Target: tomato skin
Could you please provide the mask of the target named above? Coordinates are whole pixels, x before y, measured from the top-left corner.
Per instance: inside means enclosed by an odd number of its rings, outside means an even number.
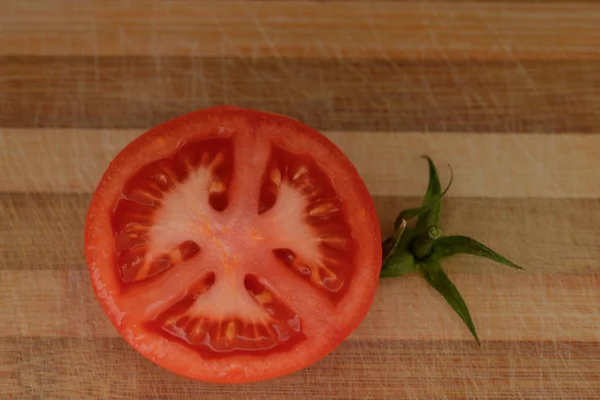
[[[208,382],[239,383],[267,380],[301,370],[329,354],[362,322],[371,306],[378,283],[381,260],[381,233],[373,201],[357,170],[337,146],[318,131],[288,117],[230,106],[220,106],[188,113],[151,129],[128,144],[111,162],[98,184],[89,207],[84,234],[85,252],[93,289],[105,312],[122,337],[135,349],[153,362],[179,375]],[[346,196],[350,222],[357,236],[358,276],[339,305],[340,313],[333,316],[332,328],[287,353],[269,355],[262,358],[250,355],[235,356],[230,359],[207,361],[185,349],[175,346],[166,339],[143,331],[143,327],[127,324],[125,314],[118,305],[122,286],[114,264],[113,233],[108,222],[108,216],[125,180],[147,163],[163,156],[177,147],[183,140],[219,135],[222,131],[245,127],[250,125],[259,130],[271,131],[281,144],[295,146],[317,155],[327,155],[321,160],[335,180],[336,189]]]

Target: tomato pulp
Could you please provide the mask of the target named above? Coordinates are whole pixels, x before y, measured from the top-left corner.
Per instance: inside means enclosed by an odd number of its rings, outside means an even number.
[[[85,231],[85,252],[94,291],[105,312],[124,339],[141,354],[174,373],[198,380],[229,383],[265,380],[300,370],[326,356],[358,326],[369,310],[377,285],[381,263],[381,238],[376,212],[368,190],[350,160],[321,133],[291,118],[258,111],[225,106],[192,112],[151,129],[126,146],[110,164],[97,186],[88,212]]]

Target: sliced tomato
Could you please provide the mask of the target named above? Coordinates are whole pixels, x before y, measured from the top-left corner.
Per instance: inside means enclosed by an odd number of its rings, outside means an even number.
[[[327,355],[359,325],[369,310],[377,285],[381,262],[380,229],[371,196],[353,165],[337,147],[319,132],[284,116],[233,107],[216,107],[181,116],[146,132],[123,149],[110,164],[97,187],[89,209],[85,233],[85,252],[95,293],[114,326],[133,348],[160,366],[186,377],[213,382],[247,382],[272,378],[300,370]]]

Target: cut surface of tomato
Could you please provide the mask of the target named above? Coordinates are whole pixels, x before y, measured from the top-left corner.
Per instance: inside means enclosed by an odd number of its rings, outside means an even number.
[[[139,136],[115,157],[99,182],[88,211],[85,234],[85,252],[94,291],[114,326],[132,347],[157,364],[180,375],[204,381],[237,383],[263,380],[298,371],[329,354],[363,321],[373,300],[381,264],[381,237],[375,209],[365,184],[348,158],[326,137],[302,123],[283,116],[224,105],[194,112],[167,122]]]

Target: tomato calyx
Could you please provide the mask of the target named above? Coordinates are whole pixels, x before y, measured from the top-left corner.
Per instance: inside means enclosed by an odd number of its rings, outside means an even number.
[[[453,174],[446,189],[442,192],[437,170],[432,160],[427,156],[422,156],[428,161],[429,171],[429,183],[421,207],[404,210],[399,213],[394,225],[394,234],[383,241],[382,246],[384,259],[380,275],[381,278],[401,277],[413,273],[420,273],[429,285],[442,295],[455,312],[459,315],[480,347],[481,343],[468,308],[459,291],[446,274],[439,261],[458,254],[468,254],[489,259],[518,270],[524,270],[524,268],[514,263],[483,244],[469,237],[457,235],[449,236],[443,236],[440,226],[441,212],[441,201],[453,182]],[[408,222],[416,218],[416,222],[408,226]]]

